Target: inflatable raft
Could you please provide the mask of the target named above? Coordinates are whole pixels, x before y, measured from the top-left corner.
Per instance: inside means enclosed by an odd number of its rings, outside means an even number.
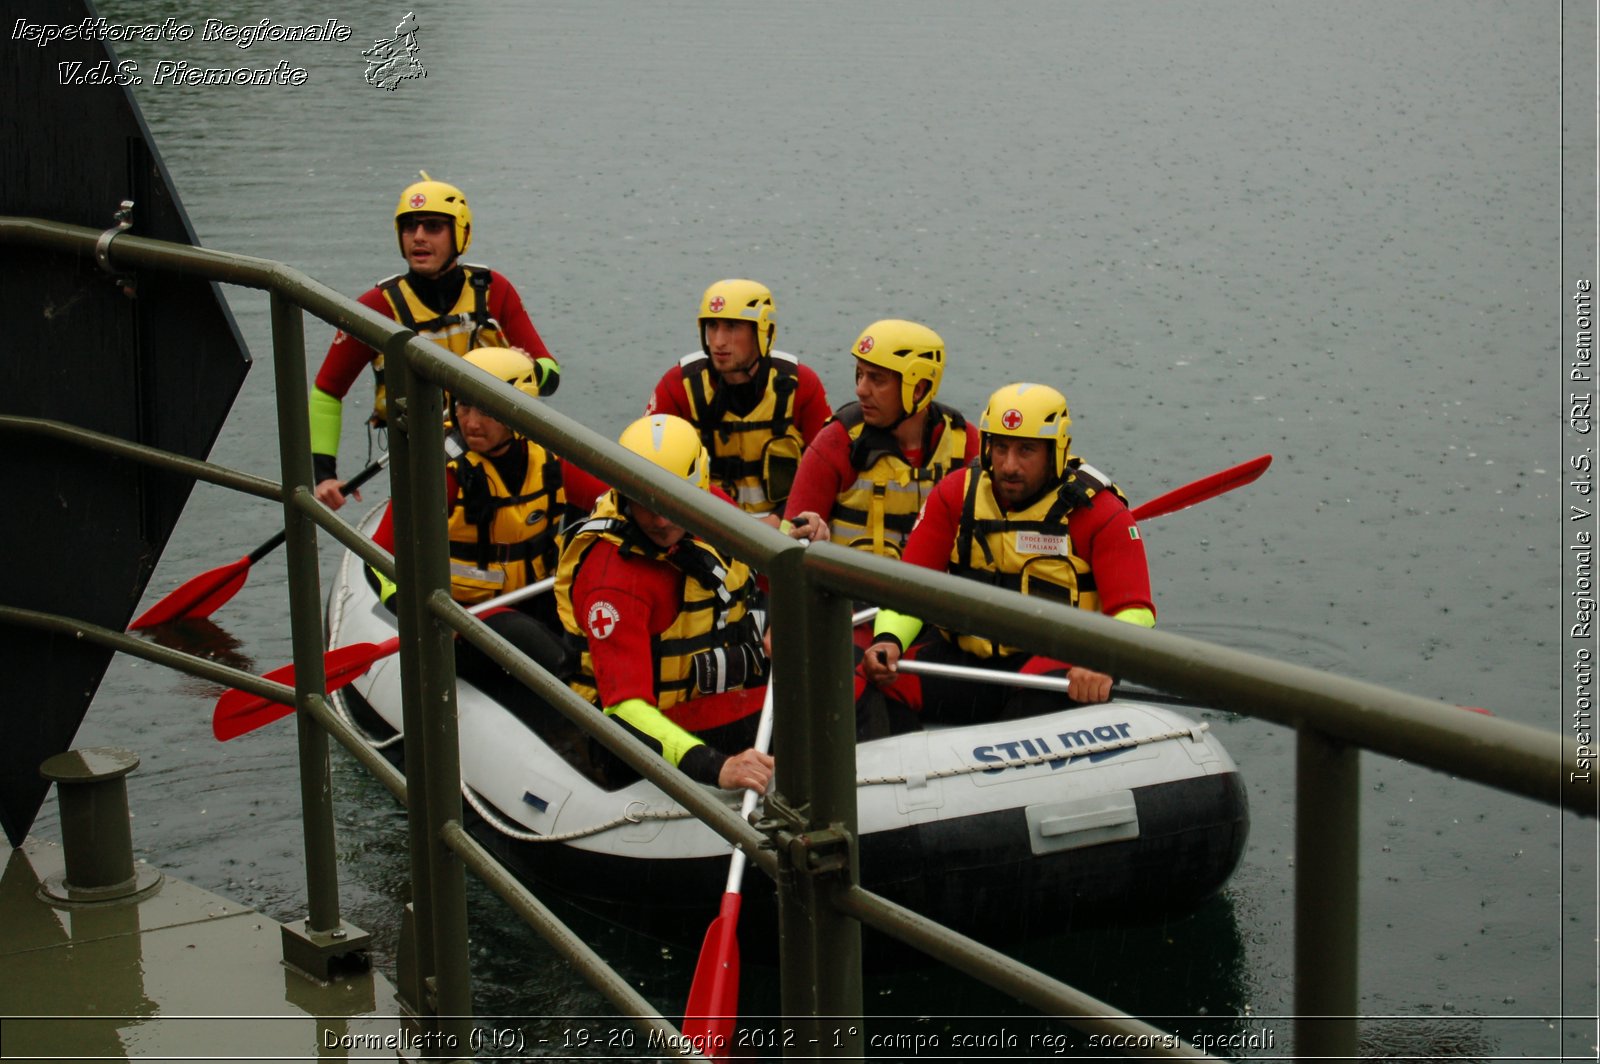
[[[1154,920],[1193,908],[1223,885],[1240,861],[1248,828],[1246,793],[1235,764],[1207,726],[1159,705],[1122,701],[990,724],[921,731],[860,743],[856,763],[861,885],[958,930],[994,942],[1058,931],[1074,923]],[[731,847],[647,780],[608,791],[562,757],[502,706],[464,682],[458,686],[461,772],[471,832],[526,884],[554,888],[581,908],[668,938],[697,937],[718,903]],[[397,762],[402,727],[399,658],[390,656],[339,693],[341,708]],[[361,575],[361,560],[347,554],[329,596],[329,646],[381,641],[395,634],[395,623]],[[742,937],[749,951],[776,926],[770,881],[754,873],[747,875]],[[736,810],[741,795],[719,791]]]

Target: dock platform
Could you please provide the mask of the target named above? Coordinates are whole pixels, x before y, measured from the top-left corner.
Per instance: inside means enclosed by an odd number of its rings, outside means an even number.
[[[0,885],[0,1059],[190,1060],[239,1058],[255,1061],[411,1057],[417,1026],[405,1016],[391,984],[371,968],[324,983],[284,963],[282,925],[258,911],[141,865],[139,892],[119,900],[82,903],[64,900],[53,893],[66,871],[64,848],[31,836],[9,856]]]

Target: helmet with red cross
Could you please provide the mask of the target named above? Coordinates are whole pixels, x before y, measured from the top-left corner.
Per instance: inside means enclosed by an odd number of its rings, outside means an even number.
[[[979,420],[979,429],[984,438],[983,454],[987,465],[987,437],[994,435],[1045,440],[1053,446],[1055,475],[1059,477],[1066,467],[1071,439],[1069,430],[1071,424],[1067,402],[1062,393],[1048,386],[1030,383],[1016,383],[1004,387],[993,393]]]
[[[852,355],[863,361],[900,374],[902,413],[909,417],[928,405],[938,392],[945,361],[945,347],[942,338],[927,326],[906,320],[886,319],[870,324],[852,345]],[[929,386],[919,398],[917,392],[921,381],[929,381]]]
[[[758,355],[763,358],[770,353],[775,336],[776,320],[776,308],[771,291],[764,285],[749,279],[724,279],[714,283],[707,288],[700,303],[698,323],[703,350],[710,354],[705,335],[707,321],[718,319],[750,322],[754,326]]]
[[[420,214],[444,215],[452,220],[455,256],[464,255],[471,241],[472,213],[464,193],[454,185],[434,180],[424,171],[419,171],[421,180],[406,187],[401,194],[395,211],[394,223],[403,256],[405,252],[401,229],[403,220],[407,215]]]

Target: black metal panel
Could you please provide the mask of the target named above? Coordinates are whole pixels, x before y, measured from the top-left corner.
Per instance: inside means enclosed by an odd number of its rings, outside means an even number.
[[[0,313],[5,323],[0,359],[0,413],[53,419],[198,458],[207,456],[249,369],[249,356],[216,286],[187,277],[138,276],[133,299],[93,262],[75,257],[10,253],[0,259]],[[114,85],[64,83],[61,63],[82,63],[80,70],[114,70],[117,58],[105,43],[62,39],[43,47],[14,32],[18,22],[75,26],[97,15],[84,0],[5,0],[0,5],[7,33],[0,45],[0,112],[7,116],[0,160],[0,213],[108,228],[122,199],[134,200],[132,234],[193,244],[197,242],[129,89]],[[193,486],[187,479],[65,445],[24,443],[12,438],[0,454],[0,472],[11,499],[0,527],[0,603],[70,616],[112,628],[125,628]],[[48,789],[37,765],[69,746],[110,659],[110,652],[63,638],[13,629],[0,638],[0,818],[14,846],[24,838]]]

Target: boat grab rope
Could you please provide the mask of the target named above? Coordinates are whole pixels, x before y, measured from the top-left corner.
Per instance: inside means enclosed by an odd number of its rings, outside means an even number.
[[[1051,752],[1025,757],[968,764],[923,773],[857,778],[856,787],[891,785],[924,786],[928,781],[1067,761],[1171,740],[1188,739],[1198,743],[1211,726],[1205,722],[1194,722],[1188,726],[1142,736],[1133,736],[1073,747],[1069,753]],[[557,834],[543,834],[527,831],[509,822],[493,803],[463,782],[461,787],[464,800],[490,825],[513,841],[536,843],[564,842],[592,836],[629,825],[655,820],[679,820],[694,817],[693,813],[677,805],[661,808],[651,807],[638,800],[631,801],[621,815],[609,821]]]
[[[398,731],[386,738],[380,739],[358,721],[348,705],[342,689],[330,693],[330,700],[341,720],[363,739],[370,748],[376,751],[382,751],[403,740],[403,734]],[[327,613],[327,627],[329,632],[340,631],[346,606],[353,597],[352,583],[348,577],[347,567],[360,562],[357,556],[347,552],[341,562],[339,577],[339,594],[330,597]],[[377,504],[361,521],[359,527],[366,529],[374,514],[379,512],[387,505],[386,501]]]
[[[570,841],[599,834],[631,824],[636,824],[649,820],[676,820],[694,817],[693,813],[681,807],[652,808],[637,800],[631,802],[622,815],[610,821],[558,834],[541,834],[528,832],[508,823],[492,803],[463,782],[462,789],[463,798],[482,818],[498,831],[514,841],[543,843]]]

